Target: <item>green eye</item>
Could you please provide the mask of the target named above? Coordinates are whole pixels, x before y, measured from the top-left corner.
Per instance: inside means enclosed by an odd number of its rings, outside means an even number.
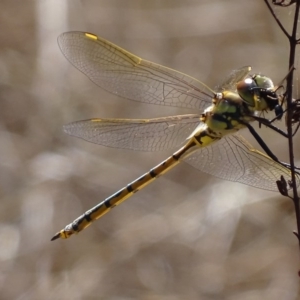
[[[278,97],[276,93],[274,85],[271,79],[265,76],[261,75],[255,75],[245,79],[237,84],[237,91],[240,96],[247,105],[254,108],[256,110],[263,110],[268,109],[273,110],[278,104]]]
[[[261,75],[256,75],[252,77],[258,87],[262,89],[268,89],[266,90],[273,89],[274,89],[274,85],[271,79],[265,76]]]
[[[255,101],[254,96],[257,90],[257,85],[254,79],[252,78],[246,78],[245,80],[241,81],[237,84],[237,89],[238,93],[247,105],[254,107],[255,105]]]
[[[259,99],[261,103],[262,102],[264,101],[267,105],[267,107],[271,110],[275,109],[275,113],[278,118],[283,112],[281,105],[279,105],[279,101],[278,96],[276,93],[276,90],[272,80],[269,78],[265,76],[261,75],[255,75],[251,78],[256,82],[257,86],[258,94],[259,97],[256,99]]]

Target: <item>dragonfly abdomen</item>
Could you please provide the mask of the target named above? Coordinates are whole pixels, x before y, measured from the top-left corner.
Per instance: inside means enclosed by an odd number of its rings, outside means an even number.
[[[53,240],[60,238],[64,239],[68,238],[75,233],[78,233],[87,227],[90,226],[93,221],[98,219],[108,212],[114,207],[118,205],[130,197],[135,193],[149,184],[161,175],[162,175],[180,163],[182,159],[186,157],[194,151],[199,145],[194,138],[191,138],[186,144],[171,156],[149,171],[132,182],[91,209],[87,211],[68,225],[62,230],[57,233],[52,239]]]

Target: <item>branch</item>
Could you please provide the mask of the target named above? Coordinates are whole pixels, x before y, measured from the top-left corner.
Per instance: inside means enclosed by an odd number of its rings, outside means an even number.
[[[297,120],[298,116],[299,116],[298,101],[296,100],[293,101],[293,81],[295,60],[296,48],[299,41],[296,37],[297,37],[297,29],[299,16],[300,0],[292,0],[288,3],[285,3],[285,0],[272,0],[273,5],[284,7],[290,6],[292,4],[296,3],[295,10],[293,26],[291,35],[287,32],[275,14],[268,0],[264,0],[270,12],[280,28],[288,39],[290,47],[289,60],[289,65],[288,69],[291,70],[287,77],[286,95],[287,111],[287,134],[289,149],[289,155],[291,175],[291,185],[293,192],[293,197],[286,196],[293,200],[296,215],[297,229],[297,233],[295,233],[298,239],[299,249],[300,247],[300,241],[299,237],[300,229],[300,214],[299,197],[297,192],[296,169],[294,161],[293,142],[293,129],[292,127],[295,122],[299,122],[295,132],[298,131],[300,119]],[[283,196],[286,192],[285,183],[284,177],[277,181],[279,190]]]
[[[291,37],[284,27],[280,21],[277,17],[268,0],[264,0],[264,1],[268,8],[275,21],[276,21],[278,25],[281,29],[287,38],[290,39]],[[274,2],[273,0],[273,4],[275,4]]]
[[[291,175],[293,186],[293,200],[295,209],[297,224],[297,230],[299,235],[300,229],[300,216],[299,197],[297,191],[296,177],[295,170],[294,156],[293,147],[293,127],[292,129],[294,114],[293,109],[293,77],[294,73],[293,71],[288,75],[287,82],[287,109],[288,107],[287,116],[287,126],[289,149],[289,154],[291,170]],[[295,9],[293,28],[291,37],[289,38],[290,46],[289,69],[291,69],[295,64],[295,57],[297,42],[297,29],[299,14],[300,2],[297,1]],[[299,248],[300,246],[300,239],[299,241]]]

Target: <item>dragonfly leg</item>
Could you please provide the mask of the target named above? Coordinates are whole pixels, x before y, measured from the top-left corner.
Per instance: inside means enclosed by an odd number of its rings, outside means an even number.
[[[255,119],[255,120],[259,122],[259,124],[262,124],[275,131],[281,135],[287,138],[288,137],[287,133],[282,130],[271,124],[273,122],[261,117],[253,116],[251,117]]]
[[[262,148],[268,156],[276,162],[280,164],[285,167],[290,168],[290,165],[284,162],[279,161],[279,160],[273,153],[263,140],[255,130],[250,124],[245,122],[246,123],[242,123],[249,129],[250,132]]]

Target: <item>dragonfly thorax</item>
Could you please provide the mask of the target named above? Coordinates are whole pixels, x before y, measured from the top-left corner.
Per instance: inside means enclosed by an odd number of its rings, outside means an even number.
[[[244,126],[243,123],[251,121],[251,115],[252,113],[245,104],[242,98],[236,93],[229,91],[222,91],[222,98],[218,99],[215,98],[213,102],[214,104],[205,110],[204,115],[203,121],[207,126],[210,130],[218,135],[224,135],[233,131],[236,131]]]

